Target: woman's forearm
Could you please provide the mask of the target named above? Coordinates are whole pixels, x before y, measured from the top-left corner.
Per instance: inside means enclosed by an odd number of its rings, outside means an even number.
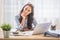
[[[21,24],[24,29],[24,23],[25,19],[23,17]]]

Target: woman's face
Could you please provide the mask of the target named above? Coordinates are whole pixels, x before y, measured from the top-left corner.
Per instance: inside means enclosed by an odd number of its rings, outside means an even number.
[[[25,16],[29,15],[30,14],[32,9],[31,6],[28,5],[24,7],[22,14]]]

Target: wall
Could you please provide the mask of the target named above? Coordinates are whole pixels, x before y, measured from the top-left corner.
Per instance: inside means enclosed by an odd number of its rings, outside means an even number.
[[[4,0],[0,0],[0,26],[3,22],[3,12],[2,5],[3,7],[2,2]]]

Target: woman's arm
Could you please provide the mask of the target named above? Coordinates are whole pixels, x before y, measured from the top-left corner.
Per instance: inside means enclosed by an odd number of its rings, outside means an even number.
[[[24,24],[25,18],[23,18],[21,24],[24,29]]]
[[[33,21],[34,29],[36,27],[37,23],[36,19],[34,17]]]
[[[23,28],[24,28],[25,16],[23,12],[22,11],[21,17],[22,15],[22,19],[21,24]]]
[[[22,30],[23,28],[20,22],[19,21],[20,16],[18,14],[16,17],[15,15],[15,20],[17,25],[16,26],[15,28],[19,30]]]

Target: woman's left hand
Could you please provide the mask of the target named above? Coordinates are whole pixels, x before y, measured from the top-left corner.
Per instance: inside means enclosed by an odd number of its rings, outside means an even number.
[[[23,28],[23,31],[27,31],[30,30],[26,27],[27,28]]]
[[[27,27],[22,29],[24,30],[22,31],[26,31],[31,30],[32,31],[34,29],[30,28],[32,29],[28,29]]]

